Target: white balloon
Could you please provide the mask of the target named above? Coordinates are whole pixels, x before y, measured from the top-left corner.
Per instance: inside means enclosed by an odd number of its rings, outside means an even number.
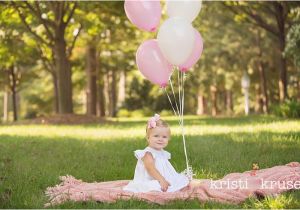
[[[195,36],[194,29],[190,22],[182,18],[178,17],[173,17],[165,21],[161,26],[158,32],[157,38],[159,47],[162,52],[164,56],[171,64],[176,65],[180,65],[184,63],[189,57],[192,54],[195,42]]]
[[[176,17],[176,16],[184,18],[191,22],[196,18],[199,13],[201,9],[202,4],[202,0],[167,0],[166,4],[167,6],[167,13],[169,17]]]

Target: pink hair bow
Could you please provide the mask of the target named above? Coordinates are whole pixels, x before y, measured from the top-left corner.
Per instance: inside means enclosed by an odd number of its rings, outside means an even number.
[[[155,113],[154,117],[151,117],[148,122],[148,128],[155,128],[156,126],[156,122],[160,119],[160,115],[156,114]]]

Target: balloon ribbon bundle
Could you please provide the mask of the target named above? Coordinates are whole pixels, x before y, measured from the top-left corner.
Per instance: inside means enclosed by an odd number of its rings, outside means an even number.
[[[138,0],[140,1],[125,0],[124,6],[125,12],[129,20],[140,29],[150,32],[154,32],[159,28],[157,39],[148,40],[142,43],[139,47],[136,54],[136,61],[138,68],[144,76],[153,83],[158,85],[165,91],[174,113],[178,118],[179,124],[181,128],[186,164],[186,169],[182,172],[191,180],[193,176],[193,172],[192,168],[189,164],[187,155],[186,146],[183,114],[184,110],[184,87],[185,73],[200,59],[203,49],[203,41],[200,33],[193,27],[191,23],[197,16],[201,8],[202,0],[188,0],[180,1],[166,0],[167,11],[169,18],[159,27],[161,15],[161,8],[160,1]],[[173,72],[173,64],[178,71],[178,92],[179,108],[171,79]],[[170,83],[174,99],[174,104],[166,89],[168,82]]]

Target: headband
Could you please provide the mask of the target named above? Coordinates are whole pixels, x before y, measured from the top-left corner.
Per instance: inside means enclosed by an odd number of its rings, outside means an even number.
[[[148,120],[148,128],[155,128],[156,127],[156,123],[159,119],[160,121],[160,115],[156,114]]]

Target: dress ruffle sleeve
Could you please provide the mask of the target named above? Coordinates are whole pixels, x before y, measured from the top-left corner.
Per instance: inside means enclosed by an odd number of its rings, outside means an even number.
[[[171,159],[171,154],[168,152],[164,150],[163,153],[159,153],[155,151],[152,149],[147,148],[143,150],[138,150],[134,151],[134,154],[137,159],[140,160],[143,158],[146,153],[146,152],[150,152],[152,155],[154,159],[159,158],[167,159]]]
[[[140,160],[145,156],[146,152],[150,152],[155,160],[156,156],[153,152],[152,152],[145,149],[146,150],[138,150],[134,151],[134,154],[137,159]]]

